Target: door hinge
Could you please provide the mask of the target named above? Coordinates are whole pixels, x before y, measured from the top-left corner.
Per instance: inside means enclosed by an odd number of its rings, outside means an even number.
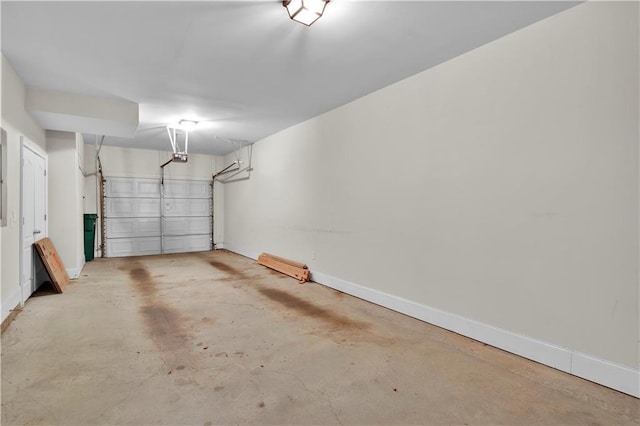
[[[44,170],[44,176],[47,176],[47,172],[48,171]]]
[[[47,220],[47,216],[45,213],[44,218],[45,222]]]

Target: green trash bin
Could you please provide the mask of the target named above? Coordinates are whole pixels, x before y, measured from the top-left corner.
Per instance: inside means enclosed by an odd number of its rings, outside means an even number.
[[[84,243],[85,261],[90,261],[94,259],[95,232],[95,228],[96,224],[97,214],[84,214]]]

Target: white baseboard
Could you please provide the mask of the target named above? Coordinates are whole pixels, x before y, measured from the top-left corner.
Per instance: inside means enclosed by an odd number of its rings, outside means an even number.
[[[577,352],[570,349],[488,325],[480,322],[369,288],[319,272],[312,272],[311,277],[313,281],[362,299],[482,342],[509,352],[636,397],[640,399],[640,371],[593,356]],[[249,250],[245,250],[225,244],[219,244],[216,248],[222,248],[255,260],[259,254]]]
[[[79,278],[83,267],[84,267],[84,262],[80,267],[76,268],[65,268],[70,279],[75,279]]]
[[[543,364],[628,394],[640,398],[640,371],[589,355],[584,354],[556,345],[495,327],[473,320],[385,293],[370,289],[323,273],[312,272],[312,280],[360,298],[421,320]]]
[[[67,267],[68,268],[65,268],[70,279],[76,279],[80,277],[82,270],[86,264],[84,256],[84,252],[81,259],[77,262],[79,266],[71,268]]]
[[[243,250],[225,243],[220,243],[216,244],[216,249],[224,249],[243,256],[256,260],[258,259],[260,253],[247,250]]]
[[[577,352],[573,352],[572,361],[572,367],[569,373],[614,389],[627,394],[640,398],[640,370],[636,370],[589,355]]]
[[[2,322],[8,317],[12,310],[19,306],[21,302],[21,288],[18,286],[11,294],[8,298],[4,299],[1,304],[1,308]]]

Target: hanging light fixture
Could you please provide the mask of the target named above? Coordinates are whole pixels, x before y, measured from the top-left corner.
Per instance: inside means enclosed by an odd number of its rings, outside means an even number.
[[[289,15],[292,20],[299,22],[305,25],[309,26],[321,17],[327,4],[331,0],[284,0],[283,5],[287,10]]]
[[[182,119],[176,124],[171,124],[166,126],[173,151],[172,159],[170,160],[161,167],[165,166],[171,162],[188,162],[188,150],[189,132],[197,126],[198,122],[191,120]],[[178,134],[177,129],[180,129],[184,135],[184,150],[180,150],[178,142]]]

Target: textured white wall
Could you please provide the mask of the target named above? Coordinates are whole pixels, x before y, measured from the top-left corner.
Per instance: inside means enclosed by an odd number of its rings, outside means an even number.
[[[638,3],[593,2],[580,5],[349,104],[262,140],[254,146],[252,179],[225,186],[226,245],[246,253],[270,252],[308,263],[311,269],[375,290],[635,369],[639,369],[638,182]]]
[[[19,256],[20,250],[19,221],[21,216],[20,205],[20,188],[21,170],[20,163],[21,153],[20,137],[25,137],[44,149],[46,145],[45,133],[25,111],[25,87],[23,82],[2,54],[1,75],[1,108],[2,126],[7,132],[7,192],[8,216],[7,226],[0,228],[0,246],[1,244],[0,271],[2,316],[3,320],[19,301],[20,297],[19,270]]]

